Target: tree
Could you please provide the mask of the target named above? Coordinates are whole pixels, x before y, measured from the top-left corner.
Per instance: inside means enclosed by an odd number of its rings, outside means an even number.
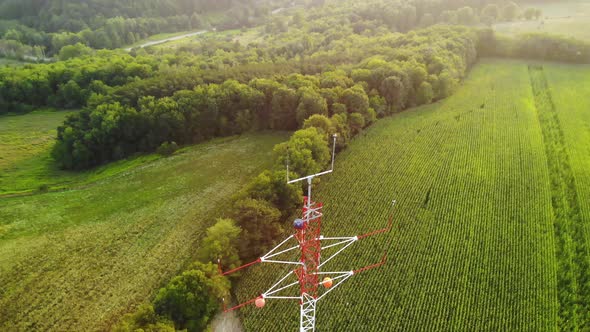
[[[77,43],[74,45],[67,45],[61,48],[58,55],[59,60],[63,61],[67,60],[71,58],[78,57],[85,55],[89,55],[92,54],[92,49],[81,43]]]
[[[503,7],[502,8],[502,12],[501,16],[504,21],[514,21],[519,15],[519,11],[520,9],[518,5],[514,2],[509,2]]]
[[[353,135],[355,135],[359,133],[363,129],[365,125],[365,121],[363,116],[361,114],[357,113],[353,113],[349,115],[349,117],[348,122],[351,129],[352,136]]]
[[[347,106],[341,103],[334,103],[332,107],[332,114],[347,114]]]
[[[390,107],[388,107],[386,100],[381,96],[377,94],[378,95],[374,95],[369,98],[370,107],[375,110],[376,116],[380,118],[381,118],[389,114]]]
[[[466,6],[457,10],[457,19],[459,24],[468,25],[476,24],[477,18],[472,8],[468,6]]]
[[[441,74],[438,79],[438,99],[446,98],[447,97],[451,95],[455,90],[458,83],[457,79],[453,78],[449,73],[449,72],[445,70]]]
[[[431,103],[434,97],[434,93],[431,84],[427,82],[422,82],[420,86],[417,91],[417,105],[421,105]]]
[[[336,135],[337,133],[336,147],[338,151],[346,147],[350,139],[351,131],[350,133],[350,128],[348,124],[348,117],[346,113],[341,113],[339,114],[335,114],[331,117],[331,121],[333,125]]]
[[[398,111],[402,110],[405,105],[404,101],[404,97],[406,93],[406,88],[403,84],[402,80],[396,76],[391,76],[382,81],[380,90],[381,94],[385,99],[389,105],[391,105],[394,109]]]
[[[175,332],[173,323],[158,316],[155,312],[153,305],[149,304],[141,304],[134,313],[127,314],[122,318],[121,322],[114,327],[114,332],[134,332],[138,331],[151,332]]]
[[[295,90],[287,88],[280,88],[273,94],[272,103],[272,110],[271,129],[284,130],[292,130],[297,128],[296,112],[299,102],[299,96]]]
[[[155,312],[160,315],[171,319],[174,323],[176,329],[186,329],[189,331],[201,331],[206,327],[209,320],[219,307],[218,300],[219,302],[218,294],[225,293],[229,290],[229,283],[224,279],[208,277],[206,269],[217,268],[213,265],[208,267],[193,269],[182,273],[182,274],[173,278],[166,287],[160,289],[154,302]]]
[[[375,117],[374,110],[372,113],[370,110],[369,103],[369,99],[365,91],[361,85],[358,84],[353,87],[345,90],[341,98],[341,102],[346,105],[348,113],[358,113],[362,114],[367,122],[372,122]]]
[[[62,105],[67,108],[73,108],[81,106],[85,98],[82,90],[78,84],[73,80],[69,80],[66,84],[60,85],[59,90],[59,94],[62,100]]]
[[[317,114],[313,115],[304,121],[303,128],[308,128],[313,127],[319,130],[326,135],[330,135],[334,134],[334,129],[330,119],[323,115]]]
[[[141,98],[139,102],[141,112],[147,116],[150,121],[150,131],[146,142],[148,146],[154,149],[162,143],[166,141],[174,141],[183,143],[185,136],[182,130],[184,126],[184,116],[180,113],[177,102],[170,97],[157,99],[152,96]]]
[[[242,258],[246,260],[250,260],[259,257],[266,251],[270,249],[276,238],[281,234],[282,230],[280,222],[281,212],[270,203],[265,200],[249,198],[244,198],[235,203],[233,209],[233,216],[242,229],[241,239],[239,242],[239,252]]]
[[[320,80],[320,84],[321,88],[336,88],[334,87],[348,88],[354,84],[353,80],[347,76],[343,70],[338,70],[336,71],[326,72],[322,73]]]
[[[215,262],[220,258],[225,270],[237,267],[241,264],[238,253],[239,237],[241,230],[232,219],[217,219],[216,223],[207,229],[206,235],[198,252],[198,259],[204,263]]]
[[[481,13],[482,17],[487,17],[491,19],[491,22],[494,22],[498,20],[500,15],[500,10],[497,4],[489,3],[491,4],[488,4],[483,8]]]
[[[327,137],[319,132],[316,128],[311,127],[296,131],[287,142],[276,145],[273,151],[277,160],[276,164],[282,167],[286,164],[286,158],[289,158],[289,162],[291,171],[300,176],[317,173],[324,169],[330,160],[330,151],[328,147]]]
[[[260,123],[260,128],[271,128],[272,117],[272,102],[274,95],[276,91],[284,86],[274,80],[261,78],[257,78],[250,81],[249,85],[253,88],[263,93],[264,95],[264,100],[263,107],[259,110],[258,114],[258,118]]]
[[[265,171],[260,174],[248,184],[243,192],[238,195],[238,198],[250,198],[267,201],[280,210],[283,218],[289,216],[300,207],[302,194],[300,186],[285,183],[286,176],[286,172],[283,165],[277,164],[279,170],[271,171]]]
[[[299,125],[302,125],[305,120],[310,116],[314,114],[328,115],[328,109],[326,101],[317,91],[309,87],[303,87],[299,89],[299,104],[296,111],[296,118]]]
[[[526,8],[523,14],[523,15],[526,20],[530,20],[537,19],[540,15],[540,10],[530,7],[528,8]]]

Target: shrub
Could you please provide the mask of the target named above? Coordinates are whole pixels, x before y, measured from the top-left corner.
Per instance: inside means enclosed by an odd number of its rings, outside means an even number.
[[[157,150],[157,153],[163,156],[169,156],[171,155],[178,150],[179,147],[178,147],[177,143],[173,141],[174,142],[165,142],[160,145]]]
[[[212,264],[197,264],[192,265],[193,269],[186,271],[179,276],[174,277],[166,287],[161,288],[154,302],[154,308],[156,313],[173,321],[176,329],[186,329],[190,332],[195,331],[202,331],[219,307],[219,298],[227,294],[229,287],[229,283],[227,279],[217,274],[217,267]]]

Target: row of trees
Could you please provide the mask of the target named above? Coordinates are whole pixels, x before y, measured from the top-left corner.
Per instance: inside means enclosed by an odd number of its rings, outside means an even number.
[[[228,298],[231,279],[219,275],[217,266],[211,264],[221,259],[222,269],[227,270],[237,267],[244,261],[256,259],[273,245],[273,240],[283,234],[289,219],[300,207],[302,202],[302,188],[297,185],[289,185],[285,183],[284,161],[288,152],[293,174],[306,174],[316,172],[326,167],[330,159],[330,151],[328,147],[328,134],[336,130],[331,120],[322,115],[315,115],[305,122],[304,129],[296,131],[287,142],[274,146],[275,164],[272,169],[262,172],[249,183],[236,195],[229,213],[234,219],[218,219],[216,224],[207,229],[206,235],[200,244],[197,254],[198,261],[192,264],[188,269],[172,279],[166,286],[160,289],[152,303],[141,305],[132,313],[126,315],[113,330],[122,332],[142,330],[151,331],[171,331],[182,329],[190,331],[202,331],[219,307],[222,298]]]
[[[256,129],[293,130],[302,126],[305,120],[314,114],[323,115],[350,127],[352,131],[357,131],[381,117],[403,109],[446,97],[451,93],[468,68],[476,59],[476,35],[462,28],[437,27],[418,35],[417,40],[422,40],[421,51],[409,60],[387,60],[383,57],[370,57],[355,66],[314,75],[293,74],[266,79],[254,79],[246,84],[230,79],[220,84],[206,84],[174,92],[172,96],[142,97],[137,100],[120,100],[99,104],[71,116],[58,129],[58,140],[54,150],[54,158],[65,168],[84,168],[125,157],[136,152],[154,151],[162,142],[173,141],[182,144],[195,143],[211,137],[233,135]],[[395,50],[399,53],[403,47],[396,39]],[[349,133],[342,133],[344,137],[350,137]],[[407,48],[413,50],[415,45]]]
[[[97,0],[64,3],[58,0],[44,1],[24,1],[2,0],[0,4],[0,39],[11,40],[22,45],[41,47],[48,55],[56,54],[63,46],[81,43],[96,49],[109,49],[131,44],[150,35],[208,27],[212,24],[220,28],[235,28],[258,25],[269,15],[272,8],[286,6],[288,1],[278,0],[257,1],[247,0],[217,1],[205,0],[201,1],[171,0],[129,1]]]
[[[153,76],[158,68],[158,59],[151,57],[139,56],[133,57],[123,53],[115,53],[107,51],[99,51],[96,56],[72,59],[68,61],[49,64],[31,65],[20,67],[0,67],[0,113],[13,110],[18,110],[30,106],[34,107],[45,106],[73,108],[80,107],[86,104],[86,100],[93,94],[108,94],[112,86],[122,85],[132,80],[142,79]],[[63,56],[68,56],[66,51]]]
[[[438,23],[469,25],[476,25],[480,23],[489,24],[504,21],[512,21],[522,18],[530,20],[539,18],[542,14],[541,10],[530,7],[524,9],[515,2],[497,1],[458,1],[449,3],[445,1],[417,1],[408,1],[398,6],[391,6],[390,2],[380,1],[367,3],[361,6],[358,11],[353,14],[353,20],[355,16],[364,19],[355,26],[356,30],[364,29],[367,21],[374,21],[379,22],[395,30],[404,32],[419,27],[426,27]]]
[[[536,33],[525,34],[514,37],[503,36],[495,34],[492,30],[485,29],[479,31],[480,39],[480,52],[486,56],[494,56],[511,57],[575,63],[590,63],[590,45],[589,43],[565,37]]]
[[[280,34],[292,29],[301,29],[319,32],[337,26],[327,20],[341,19],[345,15],[356,33],[383,27],[397,31],[407,31],[419,27],[425,27],[438,23],[472,25],[480,23],[490,24],[497,21],[512,21],[519,18],[533,19],[541,17],[541,11],[533,8],[522,9],[514,2],[504,2],[468,0],[464,1],[420,0],[410,0],[393,3],[380,0],[374,0],[359,5],[352,2],[342,4],[338,7],[328,6],[309,9],[307,15],[297,13],[290,22],[283,17],[270,16],[270,9],[289,5],[288,1],[279,0],[258,2],[246,1],[231,1],[215,3],[186,1],[169,1],[153,0],[151,4],[112,4],[112,8],[102,6],[103,0],[96,0],[86,3],[57,6],[55,0],[44,5],[50,8],[41,10],[38,4],[32,4],[31,16],[19,17],[17,13],[23,14],[23,9],[13,13],[15,4],[6,1],[1,7],[7,8],[4,18],[16,16],[20,21],[0,21],[0,38],[20,46],[21,53],[4,52],[7,56],[19,57],[25,49],[29,58],[38,57],[33,49],[28,49],[23,46],[37,47],[43,55],[56,55],[63,47],[80,43],[95,49],[110,49],[128,45],[154,34],[209,27],[213,25],[221,29],[257,26],[268,20],[266,31],[270,34]],[[209,15],[211,11],[225,10],[223,18]],[[103,16],[97,16],[97,12],[104,12]]]

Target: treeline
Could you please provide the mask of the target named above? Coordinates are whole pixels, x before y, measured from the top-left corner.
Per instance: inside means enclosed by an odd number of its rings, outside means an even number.
[[[421,0],[399,2],[399,6],[391,6],[391,1],[384,1],[370,2],[359,6],[358,10],[353,14],[362,19],[354,24],[355,31],[363,31],[369,26],[377,24],[383,24],[397,31],[406,32],[417,27],[426,27],[438,23],[467,25],[488,24],[511,21],[522,19],[531,20],[541,18],[542,10],[536,8],[521,6],[512,1],[484,1],[470,0],[458,1],[436,0],[425,1]]]
[[[170,331],[186,329],[190,331],[203,331],[220,306],[222,299],[229,299],[230,282],[241,276],[237,274],[226,277],[219,274],[219,267],[224,271],[240,266],[244,262],[256,259],[273,245],[275,239],[284,234],[291,225],[289,219],[302,205],[302,189],[300,185],[287,184],[284,163],[289,149],[294,152],[289,154],[292,175],[313,173],[325,168],[330,159],[330,150],[328,146],[328,136],[337,131],[337,127],[326,116],[314,115],[304,123],[305,129],[297,130],[287,142],[276,145],[274,149],[275,163],[271,170],[267,170],[258,175],[235,195],[234,201],[225,218],[217,219],[216,223],[208,229],[197,251],[197,261],[190,265],[187,270],[172,279],[165,287],[161,288],[152,302],[139,306],[135,311],[124,316],[120,322],[114,327],[114,331],[125,332],[141,330],[152,331]],[[220,267],[213,265],[219,261]]]
[[[590,63],[590,43],[589,43],[566,37],[537,33],[522,34],[518,36],[512,37],[500,35],[495,33],[491,30],[481,30],[479,34],[480,36],[481,54],[488,56],[494,56],[543,60],[585,64]]]
[[[370,57],[353,66],[349,66],[315,75],[294,74],[266,79],[254,79],[246,84],[230,79],[220,84],[206,84],[175,92],[172,96],[139,98],[136,108],[133,101],[104,103],[70,116],[58,130],[58,140],[54,149],[54,158],[65,168],[85,168],[126,157],[136,152],[154,151],[161,143],[173,141],[180,144],[195,143],[211,137],[233,135],[252,130],[263,129],[292,130],[303,125],[306,119],[315,114],[324,115],[355,132],[381,117],[403,109],[440,99],[450,95],[468,68],[476,59],[477,37],[469,28],[435,27],[408,36],[407,52],[402,52],[403,45],[397,37],[394,44],[381,46],[382,56]],[[342,132],[341,137],[351,137],[350,133]]]
[[[267,0],[263,1],[245,0],[229,0],[223,1],[199,0],[195,1],[183,0],[116,1],[112,0],[96,0],[77,2],[54,0],[41,2],[30,0],[21,1],[3,0],[0,4],[0,39],[12,41],[12,44],[19,45],[22,51],[26,50],[22,46],[40,47],[46,55],[56,54],[65,46],[80,43],[95,49],[110,49],[132,44],[151,35],[202,28],[217,27],[221,29],[248,27],[262,24],[273,8],[288,6],[287,0]],[[21,54],[5,51],[0,43],[0,54],[19,56]],[[37,56],[28,52],[27,56]]]
[[[326,35],[327,30],[334,29],[337,35],[342,33],[337,27],[350,26],[354,33],[366,33],[381,28],[403,32],[439,23],[450,24],[475,25],[482,23],[489,24],[500,21],[512,21],[520,18],[537,20],[542,14],[540,10],[529,7],[520,7],[516,2],[465,0],[450,1],[436,0],[415,0],[393,1],[376,0],[360,3],[351,1],[329,2],[323,7],[321,1],[297,1],[277,0],[255,1],[251,0],[233,1],[172,1],[154,0],[140,3],[103,0],[64,4],[56,0],[45,2],[41,5],[24,1],[5,0],[0,7],[6,9],[2,16],[19,20],[0,20],[0,53],[6,56],[29,60],[40,59],[57,54],[64,47],[80,43],[94,49],[111,49],[130,44],[154,34],[212,27],[223,29],[251,27],[265,24],[267,33],[274,35],[294,30],[304,30],[310,34],[319,33]],[[282,15],[271,15],[272,8],[287,7],[293,5],[307,7],[289,19]]]
[[[158,69],[158,62],[156,58],[139,56],[133,57],[124,53],[115,54],[111,52],[100,52],[95,56],[72,59],[68,61],[37,65],[28,65],[20,68],[6,67],[0,67],[0,113],[25,111],[35,107],[45,106],[67,108],[77,108],[85,105],[88,98],[93,94],[108,94],[114,86],[122,85],[132,81],[153,76]]]

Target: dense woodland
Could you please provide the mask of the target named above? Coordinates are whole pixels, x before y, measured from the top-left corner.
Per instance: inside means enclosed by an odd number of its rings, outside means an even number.
[[[60,51],[63,46],[81,43],[96,49],[115,48],[131,44],[148,36],[161,33],[218,27],[223,29],[258,25],[273,10],[287,5],[287,0],[267,0],[263,1],[241,0],[214,1],[200,0],[151,0],[147,1],[113,0],[94,0],[81,2],[57,0],[47,1],[26,0],[28,1],[4,0],[0,2],[0,35],[7,45],[1,46],[5,54],[10,50],[17,51],[20,45],[23,52],[23,46],[39,47],[33,51],[51,55]]]
[[[405,32],[416,27],[424,27],[439,22],[470,25],[489,24],[498,21],[510,21],[518,19],[538,19],[542,13],[524,4],[520,8],[516,2],[472,0],[409,0],[356,2],[352,1],[325,0],[268,0],[260,1],[246,0],[224,1],[196,0],[154,0],[137,2],[133,1],[96,0],[80,2],[58,0],[44,1],[33,1],[2,0],[0,4],[0,55],[31,60],[56,55],[65,47],[80,43],[94,49],[111,49],[129,45],[154,34],[200,29],[216,28],[220,30],[249,27],[266,24],[270,31],[284,32],[292,25],[297,25],[303,16],[295,17],[292,23],[281,17],[272,16],[274,9],[294,7],[313,11],[312,15],[305,17],[306,21],[320,17],[348,16],[356,33],[383,25],[395,31]],[[330,22],[322,22],[316,27],[316,31],[329,29]]]
[[[408,108],[437,101],[451,95],[479,56],[522,57],[590,64],[590,45],[578,41],[546,35],[527,35],[512,39],[497,36],[485,26],[500,20],[538,19],[543,13],[515,2],[474,0],[340,1],[318,1],[294,2],[300,8],[274,17],[270,10],[292,4],[286,1],[120,1],[98,0],[76,3],[61,1],[6,1],[0,1],[0,53],[11,47],[35,47],[38,54],[55,54],[61,62],[0,68],[0,111],[27,111],[38,107],[83,108],[60,125],[53,153],[56,162],[64,169],[84,169],[144,152],[171,153],[176,146],[197,143],[214,137],[235,135],[254,130],[295,130],[290,140],[275,147],[276,167],[260,174],[236,196],[229,219],[222,219],[208,230],[195,264],[161,290],[152,303],[125,317],[117,329],[123,331],[184,329],[201,331],[218,308],[218,298],[228,295],[229,281],[216,275],[216,267],[208,263],[223,255],[225,269],[257,257],[272,245],[272,240],[282,233],[286,221],[301,203],[301,188],[284,184],[284,158],[289,155],[292,173],[303,175],[319,171],[329,162],[328,136],[338,134],[337,150],[344,149],[351,138],[378,119]],[[119,50],[96,50],[117,48],[152,34],[210,27],[212,23],[221,28],[263,26],[265,36],[247,44],[208,36],[173,50],[139,49],[126,52]]]
[[[352,131],[341,136],[346,139],[379,117],[448,96],[478,55],[530,56],[542,59],[559,59],[576,62],[586,62],[590,56],[588,45],[566,39],[538,36],[526,36],[514,41],[498,38],[486,28],[476,31],[460,27],[460,23],[479,22],[480,17],[457,1],[455,10],[450,10],[439,1],[398,2],[398,8],[379,1],[374,3],[316,7],[267,21],[265,38],[246,45],[230,40],[206,38],[171,51],[141,49],[128,53],[121,51],[95,51],[80,43],[62,48],[58,56],[65,60],[50,64],[0,69],[0,104],[4,110],[21,111],[43,106],[87,109],[68,119],[59,131],[59,141],[53,154],[64,168],[86,168],[141,152],[153,151],[166,141],[184,144],[199,142],[212,137],[231,135],[258,129],[292,130],[300,127],[308,116],[316,114],[339,118]],[[519,13],[513,2],[502,6],[473,2],[484,14],[498,19]],[[415,30],[405,34],[398,32],[437,23],[435,27]],[[424,21],[432,11],[437,19]]]

